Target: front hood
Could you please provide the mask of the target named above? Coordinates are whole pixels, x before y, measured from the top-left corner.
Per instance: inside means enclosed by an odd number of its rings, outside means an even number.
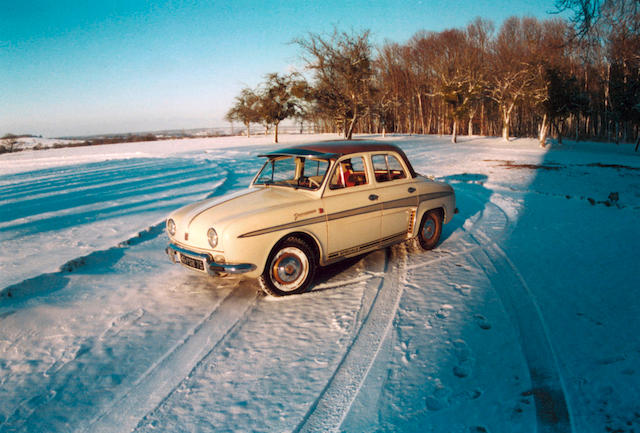
[[[246,216],[261,212],[267,213],[270,209],[276,209],[288,207],[294,207],[298,203],[309,200],[314,194],[305,190],[299,189],[275,187],[254,187],[220,197],[204,200],[184,207],[176,211],[170,216],[176,222],[176,231],[175,240],[202,248],[210,248],[206,240],[206,232],[211,227],[215,228],[220,238],[229,224]],[[188,240],[184,237],[188,232]]]

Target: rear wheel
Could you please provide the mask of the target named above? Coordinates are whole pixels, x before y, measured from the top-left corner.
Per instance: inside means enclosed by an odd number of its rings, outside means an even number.
[[[438,243],[441,235],[442,227],[442,215],[440,211],[436,210],[430,210],[423,215],[419,228],[418,237],[419,242],[422,248],[426,250],[432,250]]]
[[[287,237],[275,247],[270,254],[264,271],[259,280],[262,290],[268,294],[274,296],[282,296],[301,293],[307,290],[313,281],[317,267],[315,254],[306,242],[295,236]]]

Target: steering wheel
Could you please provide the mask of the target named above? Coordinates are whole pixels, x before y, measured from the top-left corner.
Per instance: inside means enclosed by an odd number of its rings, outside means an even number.
[[[298,186],[305,187],[312,187],[310,186],[320,187],[320,185],[317,181],[306,176],[301,176],[298,180]]]

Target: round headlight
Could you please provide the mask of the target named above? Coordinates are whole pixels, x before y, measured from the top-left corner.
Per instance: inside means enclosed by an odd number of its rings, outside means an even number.
[[[176,232],[176,225],[173,219],[168,219],[166,225],[168,233],[172,236],[174,236]]]
[[[214,228],[209,228],[207,233],[208,241],[212,248],[216,247],[218,243],[218,237],[217,233]]]

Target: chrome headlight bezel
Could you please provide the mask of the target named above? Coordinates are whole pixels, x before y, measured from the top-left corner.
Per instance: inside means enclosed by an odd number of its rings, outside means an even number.
[[[170,236],[175,236],[176,232],[176,225],[174,220],[170,218],[169,218],[166,223],[166,227],[167,231]]]
[[[212,227],[208,229],[207,233],[207,237],[209,244],[212,248],[216,248],[218,244],[218,235],[216,231],[213,227]]]

